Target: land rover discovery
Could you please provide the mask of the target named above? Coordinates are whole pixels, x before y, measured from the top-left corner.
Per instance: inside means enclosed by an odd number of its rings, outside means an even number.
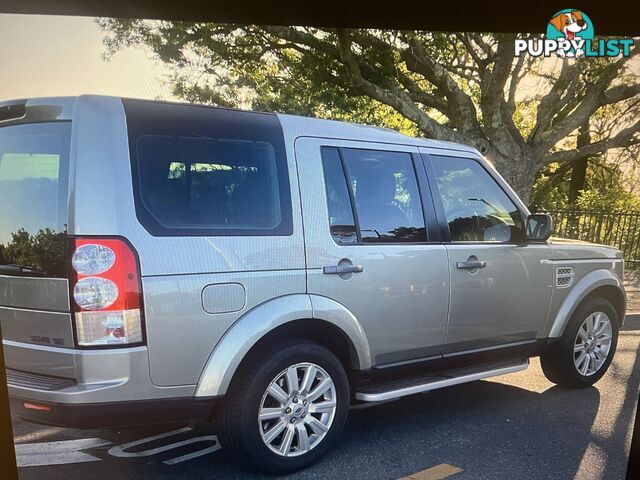
[[[285,115],[98,96],[0,102],[0,317],[10,395],[15,413],[34,422],[74,427],[102,427],[197,419],[213,420],[225,452],[271,472],[291,472],[316,462],[337,441],[351,403],[381,401],[526,369],[531,356],[539,356],[547,379],[564,387],[587,387],[600,379],[611,363],[625,309],[622,252],[605,246],[551,238],[551,217],[531,213],[500,175],[475,149],[459,144],[409,137],[387,129]]]

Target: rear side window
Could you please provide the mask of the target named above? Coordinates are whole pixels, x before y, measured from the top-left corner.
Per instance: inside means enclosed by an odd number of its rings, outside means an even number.
[[[14,125],[0,128],[0,274],[63,277],[67,275],[65,258],[66,246],[69,147],[71,122],[53,122],[49,123]]]
[[[292,231],[291,203],[287,164],[281,128],[277,118],[271,115],[214,108],[165,104],[135,101],[124,101],[128,122],[137,215],[142,224],[154,235],[290,235]]]
[[[339,243],[388,243],[427,242],[427,235],[421,199],[411,154],[403,152],[379,151],[375,150],[327,147],[322,149],[323,164],[331,230],[334,240]]]

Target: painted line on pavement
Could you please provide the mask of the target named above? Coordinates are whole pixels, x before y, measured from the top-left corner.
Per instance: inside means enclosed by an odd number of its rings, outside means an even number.
[[[163,461],[164,464],[173,465],[209,454],[221,449],[220,443],[215,435],[210,435],[194,437],[188,439],[146,450],[133,452],[126,452],[130,448],[153,442],[157,440],[185,433],[193,430],[190,426],[179,429],[144,438],[121,445],[114,446],[108,451],[109,455],[116,457],[145,457],[154,455],[188,445],[203,442],[214,442],[212,446]]]
[[[440,464],[410,475],[403,478],[399,480],[439,480],[454,475],[463,471],[463,469],[446,463]]]
[[[18,467],[26,467],[59,465],[100,461],[104,460],[82,451],[88,449],[99,447],[111,446],[107,453],[113,457],[126,458],[140,458],[153,456],[158,454],[190,445],[205,442],[209,444],[197,450],[163,461],[167,465],[174,465],[209,454],[221,449],[221,445],[215,435],[198,436],[141,451],[126,451],[132,448],[174,436],[194,431],[190,426],[143,438],[120,445],[115,445],[111,442],[100,438],[89,438],[61,441],[16,444],[16,456]]]
[[[16,458],[18,467],[24,467],[54,465],[100,461],[101,459],[87,453],[81,451],[81,450],[103,446],[111,445],[111,442],[98,438],[87,438],[83,439],[51,442],[20,444],[15,445],[16,453]]]
[[[173,465],[196,458],[202,456],[218,451],[222,448],[220,444],[216,438],[216,443],[214,446],[178,457],[167,460],[162,463],[169,465]],[[215,436],[211,437],[215,439]]]

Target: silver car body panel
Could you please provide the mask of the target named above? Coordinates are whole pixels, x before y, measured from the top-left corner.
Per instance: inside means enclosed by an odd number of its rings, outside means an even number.
[[[612,247],[574,240],[555,238],[549,240],[553,254],[549,260],[541,260],[552,266],[554,270],[559,267],[571,266],[576,274],[570,289],[554,288],[550,308],[550,313],[546,330],[546,336],[556,338],[561,336],[567,323],[577,306],[592,292],[596,289],[605,286],[617,288],[626,304],[626,295],[623,283],[623,272],[624,264],[621,253],[618,249]]]
[[[121,402],[192,396],[196,390],[194,386],[157,387],[150,380],[147,347],[113,350],[86,350],[64,349],[20,344],[16,342],[4,340],[5,361],[8,368],[19,370],[20,364],[14,361],[14,354],[23,359],[26,349],[33,358],[25,366],[27,371],[32,371],[31,363],[40,359],[46,362],[57,356],[61,357],[58,363],[66,362],[72,370],[76,384],[59,390],[51,391],[8,384],[9,395],[14,397],[66,404],[100,403]],[[49,375],[56,373],[66,373],[49,370]]]
[[[543,337],[548,313],[553,281],[553,268],[549,265],[540,263],[541,258],[548,258],[551,249],[545,244],[518,245],[514,244],[451,244],[446,246],[449,254],[451,273],[451,302],[447,332],[446,343],[454,348],[466,344],[475,348],[498,343],[507,343]],[[456,263],[466,261],[472,255],[487,263],[485,267],[474,271],[456,269]]]
[[[283,270],[210,274],[157,276],[143,278],[147,324],[147,329],[152,381],[158,385],[197,384],[212,352],[223,336],[231,332],[230,327],[242,324],[245,317],[266,308],[260,320],[265,327],[273,321],[267,313],[272,314],[269,305],[276,299],[296,298],[296,294],[303,294],[305,289],[304,270]],[[241,310],[226,313],[210,314],[204,310],[201,298],[203,287],[214,283],[241,283],[247,292],[247,301]],[[237,333],[233,337],[240,352],[244,342],[254,335],[253,327],[261,326],[260,322],[250,323],[244,328],[234,332],[242,332],[246,339]],[[297,303],[287,303],[296,312]]]

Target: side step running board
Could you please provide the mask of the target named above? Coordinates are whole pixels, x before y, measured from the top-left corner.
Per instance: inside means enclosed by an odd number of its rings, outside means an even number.
[[[368,387],[356,392],[355,396],[357,400],[372,402],[383,401],[397,398],[473,381],[515,372],[526,370],[529,364],[528,360],[514,364],[510,364],[498,367],[494,364],[493,368],[474,372],[467,369],[462,370],[457,374],[453,371],[447,372],[418,379],[413,379],[417,382],[410,384],[406,381],[401,383],[388,385],[384,389],[380,386],[374,387]]]

